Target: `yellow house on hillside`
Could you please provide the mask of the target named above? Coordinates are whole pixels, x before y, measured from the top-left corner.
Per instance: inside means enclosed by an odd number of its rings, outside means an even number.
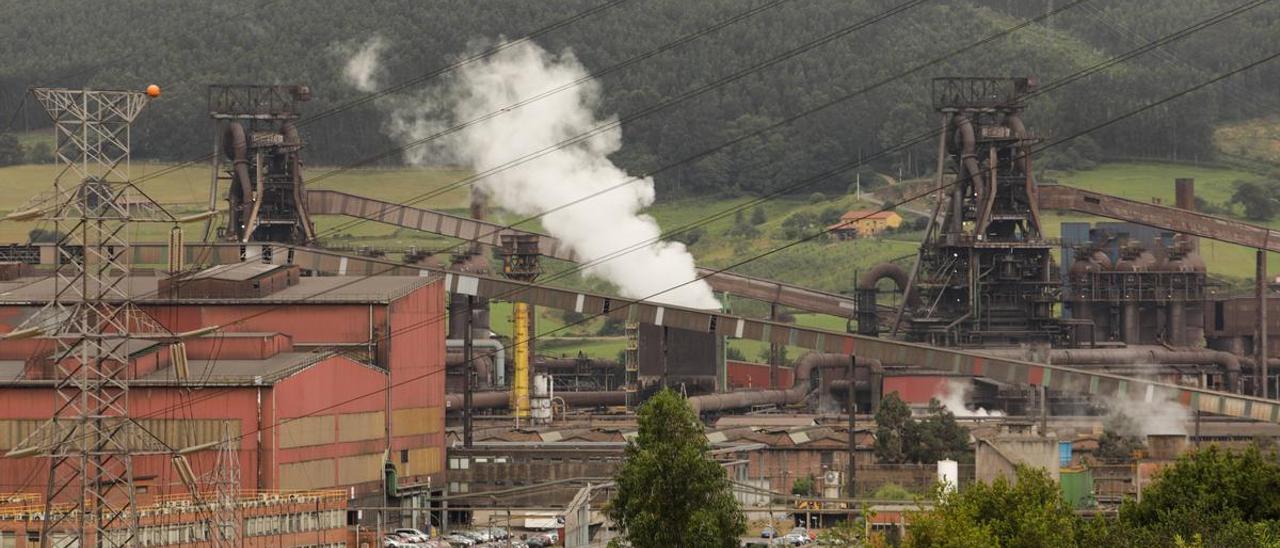
[[[862,237],[872,236],[891,228],[898,228],[902,222],[902,217],[896,213],[891,211],[858,210],[846,212],[842,215],[839,222],[828,227],[828,231],[834,240],[847,240]]]

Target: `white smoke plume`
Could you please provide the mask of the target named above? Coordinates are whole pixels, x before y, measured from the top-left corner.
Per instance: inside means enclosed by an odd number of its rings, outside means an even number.
[[[1106,402],[1109,412],[1107,424],[1120,429],[1117,433],[1126,436],[1145,438],[1152,435],[1187,435],[1186,423],[1191,418],[1190,410],[1167,396],[1155,391],[1151,402],[1134,398],[1107,398]]]
[[[941,394],[939,400],[943,407],[958,418],[993,417],[1005,416],[1003,412],[996,410],[989,411],[980,407],[968,408],[967,401],[972,391],[972,383],[968,381],[949,380],[945,388],[945,392]]]
[[[587,77],[587,71],[570,51],[554,55],[527,41],[506,48],[493,55],[458,69],[446,85],[392,108],[388,131],[399,142],[413,142],[439,133],[452,125],[472,121],[504,109],[502,114],[432,140],[434,148],[411,147],[405,157],[411,163],[459,163],[481,173],[535,154],[540,156],[479,179],[476,184],[496,205],[521,216],[540,215],[545,230],[569,246],[584,263],[600,262],[586,267],[586,272],[613,282],[623,296],[704,309],[720,308],[708,284],[697,280],[694,259],[682,243],[657,241],[662,231],[656,221],[642,211],[654,202],[655,190],[652,178],[627,182],[631,178],[608,158],[621,147],[621,128],[615,127],[546,154],[540,152],[615,120],[596,116],[602,90],[594,79],[513,109],[509,106]],[[356,61],[357,55],[348,66],[370,66]]]
[[[386,45],[384,39],[379,36],[375,36],[360,46],[343,48],[348,59],[344,67],[343,73],[347,81],[354,87],[363,92],[371,92],[377,89],[377,79],[381,72],[379,58]]]

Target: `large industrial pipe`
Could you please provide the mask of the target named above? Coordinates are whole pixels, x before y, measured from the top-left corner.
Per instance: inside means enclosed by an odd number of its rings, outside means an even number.
[[[861,274],[858,280],[856,291],[857,298],[858,330],[859,334],[874,336],[878,335],[879,320],[877,306],[877,284],[879,280],[887,278],[892,280],[900,291],[904,293],[904,303],[915,305],[918,299],[913,299],[913,295],[907,294],[909,283],[909,275],[903,268],[895,263],[881,263]]]
[[[1131,366],[1141,364],[1180,364],[1215,365],[1223,370],[1226,384],[1229,391],[1237,391],[1241,369],[1241,360],[1236,356],[1226,352],[1206,349],[1184,350],[1173,350],[1162,347],[1148,346],[1131,346],[1126,348],[1108,349],[1057,349],[1049,351],[1049,359],[1051,363],[1064,366],[1081,365],[1104,365]],[[1025,358],[1023,349],[983,349],[982,353],[998,357],[1020,359]]]
[[[292,176],[294,201],[304,233],[307,242],[312,241],[315,237],[307,207],[305,185],[303,179],[300,153],[301,141],[296,125],[291,121],[283,123],[281,131],[285,143],[290,146],[287,158],[289,170]]]
[[[830,369],[847,368],[850,364],[850,356],[845,354],[809,352],[796,361],[793,386],[789,389],[743,391],[697,396],[689,398],[690,405],[697,413],[749,407],[757,405],[783,405],[801,402],[812,390],[813,372],[818,369]],[[625,403],[625,391],[585,391],[581,392],[558,392],[557,397],[562,397],[569,406],[589,406],[620,405]],[[473,394],[473,407],[480,409],[508,408],[510,403],[511,391],[493,391]],[[447,394],[446,399],[446,408],[460,408],[463,404],[463,394]],[[877,370],[883,367],[878,360],[860,357],[857,364]]]
[[[500,340],[492,339],[474,339],[472,343],[474,348],[488,348],[493,350],[494,378],[494,383],[500,386],[505,386],[505,347]],[[465,346],[465,339],[446,339],[446,348],[455,348],[460,349]],[[455,365],[447,359],[446,361],[447,365]],[[480,370],[476,374],[484,374]]]
[[[556,391],[556,397],[564,400],[566,404],[571,406],[588,407],[625,405],[626,391]],[[509,407],[511,396],[510,390],[473,393],[473,409],[500,409]],[[445,399],[446,409],[460,409],[463,405],[463,394],[448,394]]]
[[[818,369],[846,368],[850,366],[850,356],[846,354],[809,352],[796,361],[793,385],[790,389],[741,391],[697,396],[689,398],[689,403],[697,413],[749,407],[757,405],[787,405],[801,402],[813,389],[812,382],[813,372]],[[858,363],[871,367],[881,367],[880,361],[860,357]]]
[[[1011,132],[1020,140],[1019,149],[1018,164],[1021,171],[1025,174],[1030,173],[1030,155],[1027,149],[1027,132],[1019,114],[1015,113],[1011,113],[1005,117],[1005,125],[1010,128]]]
[[[954,122],[957,127],[957,137],[961,144],[961,162],[965,172],[961,174],[960,180],[970,179],[975,188],[980,190],[977,194],[978,215],[975,230],[980,236],[985,230],[985,226],[990,209],[988,202],[994,199],[994,188],[988,188],[987,179],[983,174],[976,156],[976,136],[972,121],[965,115],[956,115]]]
[[[242,203],[249,204],[254,201],[251,178],[249,173],[248,144],[246,132],[243,126],[238,122],[232,122],[227,125],[223,145],[225,154],[233,162],[234,170],[234,177],[241,190]]]

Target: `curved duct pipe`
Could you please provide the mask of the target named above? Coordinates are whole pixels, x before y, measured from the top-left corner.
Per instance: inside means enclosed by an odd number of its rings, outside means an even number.
[[[586,407],[625,405],[626,399],[626,391],[585,391],[575,392],[567,391],[565,392],[556,392],[556,397],[563,400],[566,405]],[[503,409],[509,407],[511,392],[505,389],[504,391],[473,392],[473,409]],[[464,404],[464,394],[447,394],[445,400],[446,410],[460,410]]]
[[[909,276],[905,269],[894,263],[881,263],[860,275],[856,286],[858,325],[858,333],[863,335],[878,336],[879,319],[876,300],[877,296],[876,284],[882,279],[887,278],[893,280],[899,290],[903,292],[905,305],[916,306],[918,300],[912,294],[907,294],[909,283]]]
[[[1240,358],[1227,352],[1205,349],[1173,350],[1162,347],[1144,346],[1115,349],[1054,349],[1049,352],[1050,363],[1068,366],[1079,365],[1114,366],[1132,366],[1142,364],[1174,364],[1178,363],[1208,365],[1214,364],[1223,370],[1226,383],[1229,391],[1236,392],[1242,368]],[[1024,359],[1026,355],[1022,349],[983,349],[981,353],[1003,358]]]
[[[1019,114],[1013,113],[1006,116],[1005,121],[1005,125],[1009,127],[1014,136],[1020,140],[1019,147],[1019,157],[1018,161],[1019,167],[1024,174],[1030,174],[1030,157],[1025,144],[1027,132]]]
[[[487,348],[493,351],[494,358],[495,384],[505,387],[505,347],[500,340],[493,339],[478,339],[472,341],[473,348]],[[461,350],[465,345],[465,339],[446,339],[446,349],[456,348]]]
[[[976,137],[972,121],[967,116],[957,115],[954,120],[956,127],[957,137],[961,144],[961,161],[965,172],[962,178],[967,178],[971,180],[974,187],[981,190],[977,193],[977,198],[979,207],[977,221],[975,225],[975,234],[981,235],[985,232],[987,219],[990,209],[990,203],[994,198],[994,189],[989,187],[987,179],[983,174],[976,156]]]
[[[248,144],[246,132],[243,126],[238,122],[230,122],[224,134],[224,151],[229,160],[233,161],[234,169],[234,177],[241,190],[243,203],[252,203],[254,199],[251,180],[249,172],[249,162],[247,158]]]
[[[846,354],[809,352],[802,356],[795,364],[795,369],[793,386],[789,389],[744,391],[697,396],[689,398],[689,402],[695,413],[742,408],[758,405],[787,405],[801,402],[813,389],[812,382],[813,372],[818,369],[848,368],[850,364],[850,356]],[[874,367],[880,366],[880,361],[864,358],[859,360],[859,364]]]
[[[1033,229],[1037,235],[1041,233],[1038,199],[1038,194],[1033,181],[1031,171],[1031,151],[1028,145],[1027,132],[1019,113],[1014,112],[1006,116],[1005,124],[1019,140],[1017,151],[1018,155],[1017,164],[1025,178],[1025,191],[1027,195],[1028,203],[1032,213],[1032,217],[1034,225]]]
[[[301,140],[296,126],[291,120],[283,124],[281,131],[285,143],[290,146],[287,153],[288,166],[293,180],[293,192],[295,206],[298,212],[307,242],[313,241],[315,237],[306,205],[307,203],[300,156]]]

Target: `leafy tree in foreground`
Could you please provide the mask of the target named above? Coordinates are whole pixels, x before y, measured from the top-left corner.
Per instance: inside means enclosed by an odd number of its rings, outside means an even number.
[[[1141,502],[1131,501],[1122,506],[1119,520],[1121,529],[1148,531],[1155,543],[1168,545],[1179,541],[1189,545],[1222,546],[1280,546],[1280,465],[1254,448],[1239,452],[1230,452],[1213,445],[1180,458],[1176,464],[1165,469],[1157,477],[1157,481],[1144,490]]]
[[[629,545],[637,548],[696,547],[737,548],[740,536],[746,532],[746,524],[723,468],[705,456],[708,446],[702,426],[684,398],[668,388],[648,400],[637,412],[638,435],[627,443],[625,461],[616,478],[616,495],[609,503],[608,514],[622,532]]]
[[[913,513],[908,520],[911,525],[904,545],[908,547],[955,548],[978,546],[1058,547],[1076,545],[1080,521],[1062,496],[1058,486],[1043,469],[1018,467],[1015,483],[1001,477],[991,484],[974,483],[953,494],[944,494],[939,490],[936,506],[931,510]]]
[[[973,455],[969,448],[969,435],[967,429],[957,423],[953,414],[948,411],[936,400],[930,401],[929,414],[921,420],[914,419],[908,405],[895,392],[884,397],[875,415],[876,427],[875,455],[880,462],[889,464],[906,462],[929,463],[944,459],[951,459],[963,462],[971,462]]]

